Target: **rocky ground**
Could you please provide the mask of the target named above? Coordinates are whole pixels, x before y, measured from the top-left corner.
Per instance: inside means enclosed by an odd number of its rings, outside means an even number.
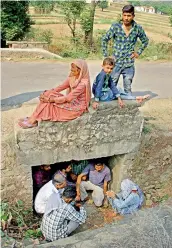
[[[141,145],[140,150],[134,162],[134,166],[132,168],[130,172],[132,179],[140,185],[146,195],[146,205],[151,206],[160,202],[166,199],[172,195],[172,190],[171,192],[172,184],[172,121],[171,123],[172,115],[172,100],[168,99],[164,99],[158,100],[155,99],[148,102],[141,108],[141,110],[145,117],[145,123],[142,136],[142,141]]]

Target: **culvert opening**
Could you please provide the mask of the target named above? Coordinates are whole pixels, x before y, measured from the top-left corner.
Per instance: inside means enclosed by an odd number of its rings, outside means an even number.
[[[47,179],[44,178],[44,182],[42,182],[42,185],[37,185],[41,177],[40,175],[42,171],[43,166],[36,166],[32,167],[33,190],[33,207],[35,214],[35,198],[42,190],[41,194],[45,201],[45,196],[47,192],[45,188],[47,184],[51,184],[53,183],[49,181],[51,181],[55,173],[59,173],[57,172],[63,173],[65,168],[69,165],[71,165],[71,171],[66,173],[66,179],[69,185],[74,184],[76,183],[76,179],[75,179],[71,177],[71,173],[77,176],[88,166],[91,165],[95,165],[96,163],[101,161],[102,164],[105,164],[106,167],[110,169],[111,179],[111,181],[107,184],[109,184],[108,189],[110,189],[113,181],[113,169],[115,165],[115,156],[110,157],[100,158],[99,158],[87,160],[73,161],[64,162],[52,164],[49,166],[50,168],[49,170],[44,172],[45,176],[47,176]],[[87,192],[88,192],[89,200],[83,204],[87,212],[87,218],[86,223],[80,226],[75,232],[80,232],[84,231],[88,229],[96,228],[100,226],[103,226],[105,222],[106,223],[104,214],[105,214],[103,208],[97,208],[94,203],[93,201],[92,194],[93,191],[89,189]],[[89,176],[83,180],[85,181],[89,181]],[[45,189],[45,193],[44,194],[44,189]],[[46,199],[47,202],[49,200],[47,199]],[[42,215],[39,216],[42,217]]]

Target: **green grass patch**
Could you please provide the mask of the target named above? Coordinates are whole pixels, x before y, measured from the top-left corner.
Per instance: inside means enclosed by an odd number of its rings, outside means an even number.
[[[160,43],[150,42],[148,46],[144,51],[142,55],[141,54],[140,59],[149,61],[154,60],[172,60],[172,43]]]

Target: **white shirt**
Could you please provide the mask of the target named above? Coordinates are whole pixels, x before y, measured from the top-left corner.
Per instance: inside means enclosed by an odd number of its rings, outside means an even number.
[[[52,193],[57,193],[57,197],[59,197],[59,201],[61,199],[59,191],[56,189],[52,182],[52,180],[51,180],[42,187],[41,188],[38,192],[36,196],[34,206],[37,213],[39,213],[43,214],[45,212],[45,208],[48,200]]]

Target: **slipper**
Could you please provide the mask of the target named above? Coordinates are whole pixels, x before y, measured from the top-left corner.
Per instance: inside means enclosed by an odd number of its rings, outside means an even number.
[[[22,122],[22,121],[26,121],[29,117],[24,117],[26,118],[20,118],[19,121]]]
[[[27,123],[29,122],[26,120],[22,120],[24,121],[18,122],[18,124],[19,126],[24,129],[31,128],[38,126],[38,123],[34,124]]]

